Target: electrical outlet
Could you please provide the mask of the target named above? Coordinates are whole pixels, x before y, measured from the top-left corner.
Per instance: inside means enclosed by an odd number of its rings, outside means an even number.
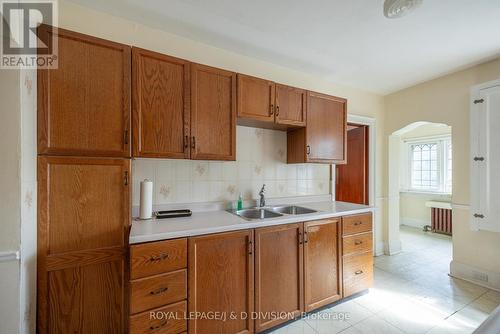
[[[488,275],[485,273],[479,272],[477,271],[473,271],[473,279],[476,280],[486,282],[488,282]]]

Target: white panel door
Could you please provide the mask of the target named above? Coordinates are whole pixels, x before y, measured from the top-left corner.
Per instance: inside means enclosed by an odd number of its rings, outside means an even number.
[[[500,86],[494,86],[492,87],[479,90],[478,95],[474,97],[471,118],[471,147],[472,159],[471,182],[471,217],[474,224],[479,229],[500,232]]]

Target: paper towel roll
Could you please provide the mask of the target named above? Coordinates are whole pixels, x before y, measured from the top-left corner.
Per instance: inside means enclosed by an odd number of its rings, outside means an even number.
[[[147,179],[146,179],[140,183],[140,214],[139,219],[148,219],[152,218],[152,206],[153,186],[153,182]]]

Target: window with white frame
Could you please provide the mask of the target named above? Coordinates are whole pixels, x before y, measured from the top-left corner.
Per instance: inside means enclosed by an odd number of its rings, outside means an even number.
[[[452,189],[452,148],[451,137],[447,137],[414,139],[405,141],[405,146],[407,153],[406,183],[403,188],[407,191],[443,193],[451,193]]]

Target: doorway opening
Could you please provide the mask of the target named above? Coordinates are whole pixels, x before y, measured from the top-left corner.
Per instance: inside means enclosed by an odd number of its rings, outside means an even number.
[[[408,231],[412,231],[417,234],[438,234],[449,240],[451,250],[451,236],[453,228],[451,200],[452,196],[452,127],[445,124],[428,122],[415,122],[393,133],[389,138],[389,190],[388,207],[389,213],[388,242],[384,253],[391,255],[412,249],[411,238],[404,238],[400,236],[400,231],[405,231],[408,237]]]
[[[369,126],[364,124],[348,123],[347,128],[347,163],[343,165],[336,165],[336,176],[335,188],[336,200],[341,201],[359,204],[369,205]]]

